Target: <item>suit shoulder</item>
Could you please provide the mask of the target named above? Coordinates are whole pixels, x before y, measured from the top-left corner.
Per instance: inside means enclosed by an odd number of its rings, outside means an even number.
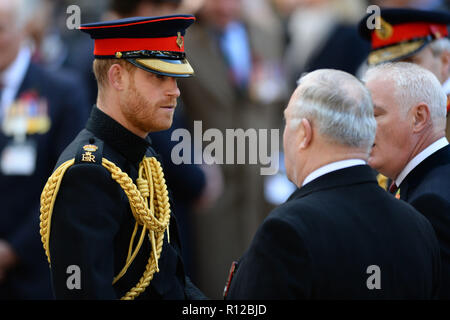
[[[303,230],[306,231],[306,227],[312,219],[320,219],[320,209],[316,206],[314,201],[308,201],[308,197],[303,198],[290,200],[284,203],[278,207],[272,210],[266,219],[267,223],[275,221],[279,221],[281,223],[285,223],[292,226],[299,231]]]
[[[275,214],[281,218],[288,219],[293,216],[296,218],[307,219],[313,218],[317,219],[322,212],[324,200],[327,196],[322,193],[328,191],[326,190],[324,191],[314,192],[303,197],[290,199],[278,207],[273,210],[273,214]],[[301,212],[301,215],[297,214]]]
[[[434,153],[417,166],[411,173],[414,177],[416,170],[421,173],[421,179],[419,184],[419,188],[427,190],[431,190],[438,193],[446,192],[447,196],[450,196],[450,179],[446,179],[450,174],[450,145],[448,145]]]
[[[450,179],[446,178],[450,176],[450,159],[448,163],[432,169],[425,177],[420,183],[419,188],[423,190],[427,190],[432,193],[439,194],[446,197],[450,198]]]

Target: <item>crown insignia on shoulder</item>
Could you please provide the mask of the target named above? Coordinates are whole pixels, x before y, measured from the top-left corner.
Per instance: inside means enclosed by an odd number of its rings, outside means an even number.
[[[95,160],[95,156],[91,153],[97,151],[98,147],[96,145],[88,144],[89,145],[84,145],[83,148],[85,151],[86,152],[81,155],[81,161],[84,162],[96,162]]]
[[[93,152],[97,151],[98,147],[97,146],[92,144],[87,144],[89,145],[84,145],[83,148],[84,150],[89,152]]]

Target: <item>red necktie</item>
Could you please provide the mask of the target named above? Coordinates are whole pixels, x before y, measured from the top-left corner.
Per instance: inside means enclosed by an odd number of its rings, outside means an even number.
[[[397,192],[398,188],[396,184],[395,185],[395,181],[393,181],[390,186],[389,188],[389,192],[392,194],[395,194]]]

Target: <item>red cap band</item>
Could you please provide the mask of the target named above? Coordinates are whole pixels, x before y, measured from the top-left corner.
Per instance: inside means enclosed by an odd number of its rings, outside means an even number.
[[[448,36],[448,31],[446,25],[441,24],[419,23],[407,23],[403,24],[392,25],[393,31],[391,35],[385,39],[379,37],[376,31],[371,33],[372,41],[372,49],[376,49],[382,47],[418,38],[423,38],[433,34],[437,38],[444,37]]]
[[[99,56],[112,56],[116,54],[116,52],[137,51],[142,50],[167,51],[184,52],[184,37],[181,36],[182,42],[179,42],[180,38],[176,36],[163,38],[128,38],[106,39],[95,39],[94,50],[94,55]]]

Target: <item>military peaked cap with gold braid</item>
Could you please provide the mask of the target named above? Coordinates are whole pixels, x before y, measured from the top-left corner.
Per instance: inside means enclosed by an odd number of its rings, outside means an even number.
[[[184,40],[185,30],[195,21],[195,17],[191,15],[171,15],[173,16],[151,17],[136,17],[110,21],[86,24],[79,26],[80,30],[87,33],[95,40],[94,45],[94,56],[98,59],[105,59],[109,58],[124,59],[140,68],[155,73],[175,77],[188,77],[193,76],[194,72],[186,57],[184,49]]]
[[[369,19],[373,19],[373,14],[366,15],[359,23],[359,31],[360,35],[371,43],[371,51],[368,58],[369,65],[374,65],[385,62],[394,62],[408,57],[420,51],[433,41],[445,37],[449,37],[450,14],[446,12],[429,11],[414,9],[392,8],[380,9],[380,23],[379,28],[372,28],[372,23],[368,23]]]

